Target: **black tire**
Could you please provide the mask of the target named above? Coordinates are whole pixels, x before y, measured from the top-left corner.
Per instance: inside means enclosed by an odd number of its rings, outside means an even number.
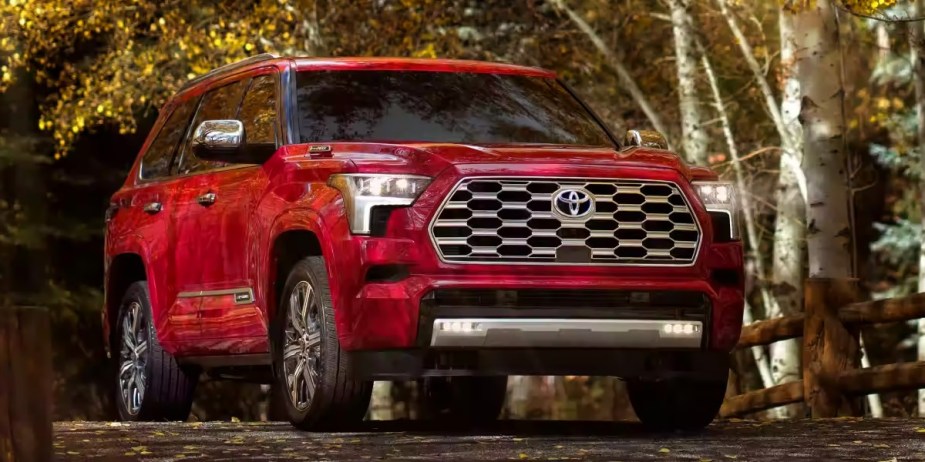
[[[482,424],[491,422],[497,419],[502,411],[506,396],[507,376],[483,377],[424,378],[418,381],[419,387],[418,399],[422,418],[448,423],[467,424]]]
[[[726,380],[702,380],[675,379],[659,381],[631,381],[626,384],[630,401],[639,420],[649,429],[659,431],[699,431],[709,425],[718,413],[724,399],[726,388]]]
[[[275,320],[272,340],[275,386],[284,391],[283,406],[290,422],[296,427],[303,430],[328,430],[348,429],[361,421],[365,417],[369,404],[373,382],[357,380],[351,372],[348,356],[341,350],[338,340],[325,263],[322,257],[307,257],[294,265],[285,283]],[[284,355],[289,337],[286,326],[294,335],[297,329],[289,324],[292,317],[291,296],[297,288],[305,287],[306,282],[311,289],[315,299],[309,299],[307,313],[302,317],[307,320],[303,325],[306,339],[305,347],[298,353],[284,362]],[[294,375],[296,380],[302,379],[305,386],[297,384],[299,395],[294,401],[287,376],[288,368],[295,372],[303,357],[306,361],[302,372],[314,361],[316,376],[311,370],[307,373],[313,378],[314,390],[309,392],[307,376],[302,374]],[[316,342],[320,352],[308,346]],[[310,338],[320,336],[320,343]],[[298,343],[298,338],[296,334],[291,341]]]
[[[124,421],[186,421],[189,415],[199,374],[197,369],[181,367],[173,356],[161,348],[153,325],[147,281],[139,281],[130,285],[123,297],[114,331],[112,350],[115,363],[116,387],[116,402],[119,418]],[[133,336],[136,348],[146,339],[147,348],[133,355],[124,338],[126,321],[130,315],[129,326],[136,332]],[[128,379],[133,371],[136,379],[131,384]],[[140,397],[140,403],[127,398]],[[128,351],[128,359],[123,355]],[[125,362],[131,360],[131,366]]]

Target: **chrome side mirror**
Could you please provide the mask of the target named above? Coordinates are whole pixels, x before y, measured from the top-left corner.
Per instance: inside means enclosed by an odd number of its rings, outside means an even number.
[[[229,155],[233,155],[243,147],[245,134],[242,122],[237,120],[205,120],[194,131],[191,144],[194,153],[198,158],[213,160],[225,160]]]
[[[659,132],[651,130],[628,130],[624,137],[623,144],[623,148],[642,147],[665,150],[669,149],[668,143],[665,137]]]

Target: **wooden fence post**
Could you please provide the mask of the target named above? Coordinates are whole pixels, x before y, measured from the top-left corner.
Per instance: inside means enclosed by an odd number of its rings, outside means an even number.
[[[805,318],[803,344],[803,374],[804,398],[814,418],[836,417],[839,413],[848,414],[853,412],[851,400],[838,388],[837,381],[840,374],[856,367],[859,357],[858,339],[855,332],[851,332],[841,321],[838,316],[839,308],[858,300],[858,284],[856,279],[811,278],[806,280],[804,295]]]
[[[51,350],[48,311],[41,308],[0,308],[0,462],[46,462],[52,459],[52,426],[51,419],[52,387]]]

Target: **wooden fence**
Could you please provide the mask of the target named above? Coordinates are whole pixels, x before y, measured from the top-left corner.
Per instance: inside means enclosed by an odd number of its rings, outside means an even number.
[[[52,460],[52,425],[51,420],[52,386],[51,351],[48,313],[46,309],[34,308],[0,308],[0,462],[43,462]]]
[[[925,294],[877,301],[859,302],[857,282],[852,280],[808,279],[805,285],[803,313],[757,322],[744,327],[736,349],[743,349],[799,337],[803,337],[802,380],[787,383],[726,398],[720,412],[721,417],[734,417],[789,404],[804,402],[811,411],[812,417],[834,417],[840,415],[856,415],[860,413],[857,397],[873,393],[925,388],[925,362],[914,362],[859,368],[859,328],[864,325],[903,321],[925,317]]]

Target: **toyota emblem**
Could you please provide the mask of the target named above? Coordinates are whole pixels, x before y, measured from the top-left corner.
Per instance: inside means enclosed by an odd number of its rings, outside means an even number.
[[[583,189],[562,189],[554,195],[552,208],[554,213],[568,219],[578,219],[586,217],[594,212],[594,203],[589,192]]]

